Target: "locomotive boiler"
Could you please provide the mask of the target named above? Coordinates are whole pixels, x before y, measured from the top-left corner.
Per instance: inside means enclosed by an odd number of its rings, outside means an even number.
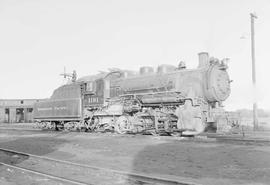
[[[46,101],[36,103],[34,110],[34,119],[43,127],[60,129],[83,129],[91,131],[111,131],[119,133],[140,133],[163,134],[176,135],[180,134],[193,135],[205,131],[207,127],[211,127],[215,128],[220,121],[216,113],[222,110],[222,102],[226,100],[230,94],[230,80],[227,71],[227,59],[219,60],[210,56],[205,51],[199,54],[199,64],[197,68],[193,69],[187,69],[184,63],[180,62],[178,66],[166,65],[159,65],[156,71],[151,67],[141,67],[139,72],[115,69],[105,73],[84,77],[62,86],[55,90],[51,98]]]

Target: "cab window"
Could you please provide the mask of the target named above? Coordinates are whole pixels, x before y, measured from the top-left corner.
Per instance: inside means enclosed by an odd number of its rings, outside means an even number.
[[[94,82],[87,82],[86,87],[86,91],[93,91],[91,92],[95,91],[95,89]]]

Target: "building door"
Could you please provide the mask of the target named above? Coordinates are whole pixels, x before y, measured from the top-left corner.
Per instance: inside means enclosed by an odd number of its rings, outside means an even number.
[[[23,123],[24,121],[24,109],[22,108],[17,108],[16,111],[16,122],[19,123]]]
[[[5,116],[4,121],[5,123],[9,123],[10,119],[9,108],[6,108],[5,111]]]
[[[28,109],[24,109],[26,110],[25,117],[25,122],[29,123],[33,121],[33,108],[26,108]]]

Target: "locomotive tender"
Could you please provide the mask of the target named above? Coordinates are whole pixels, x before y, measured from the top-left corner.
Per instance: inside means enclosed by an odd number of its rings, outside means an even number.
[[[46,101],[36,103],[34,107],[34,118],[42,128],[69,129],[84,129],[92,131],[111,131],[119,133],[140,133],[163,134],[197,134],[205,131],[208,126],[215,127],[221,121],[216,113],[222,110],[222,102],[226,100],[230,94],[230,80],[227,71],[227,59],[219,60],[215,58],[209,58],[208,53],[204,52],[199,53],[199,66],[195,69],[187,69],[182,61],[178,67],[167,65],[160,65],[155,72],[151,67],[141,67],[139,74],[131,71],[123,70],[112,70],[109,72],[81,78],[73,81],[56,89],[50,99]]]

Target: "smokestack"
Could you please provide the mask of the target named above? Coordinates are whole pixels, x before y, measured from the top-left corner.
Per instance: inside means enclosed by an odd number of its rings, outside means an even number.
[[[209,56],[207,52],[200,52],[199,54],[198,52],[199,58],[199,63],[198,68],[202,68],[208,66],[209,64]]]

